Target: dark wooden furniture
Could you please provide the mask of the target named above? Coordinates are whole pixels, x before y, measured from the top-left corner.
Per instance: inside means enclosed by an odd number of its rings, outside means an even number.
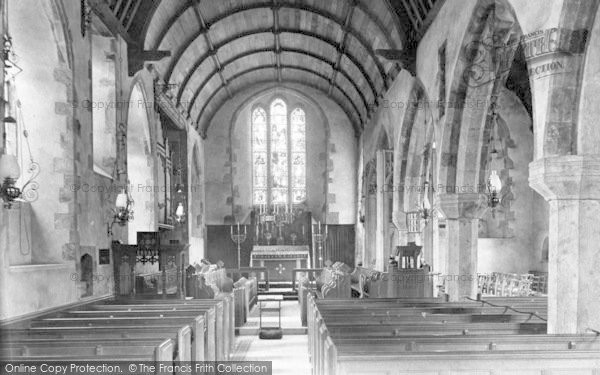
[[[189,259],[188,254],[189,244],[170,244],[168,245],[159,245],[158,255],[159,259],[160,281],[161,287],[159,291],[152,291],[153,294],[162,294],[162,298],[167,298],[167,294],[173,294],[180,298],[185,298],[185,268]],[[140,292],[136,288],[136,279],[135,270],[136,258],[139,248],[137,245],[125,245],[113,243],[115,286],[115,295],[120,296],[134,296]]]

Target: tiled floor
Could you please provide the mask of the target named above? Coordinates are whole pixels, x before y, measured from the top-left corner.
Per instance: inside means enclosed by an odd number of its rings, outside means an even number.
[[[291,301],[281,301],[281,313],[282,327],[287,328],[301,328],[300,308],[298,301]],[[259,326],[259,310],[257,305],[251,312],[249,319],[247,324]],[[263,313],[263,322],[270,325],[277,324],[277,313],[273,312],[267,313],[269,314]],[[273,307],[277,306],[277,302],[263,302],[264,307]]]
[[[310,365],[308,357],[307,335],[284,335],[281,340],[262,340],[255,336],[240,336],[236,338],[236,347],[234,353],[233,360],[256,361],[272,361],[273,375],[310,375]]]
[[[306,334],[285,334],[281,340],[260,340],[257,335],[244,335],[236,337],[236,346],[232,360],[259,361],[272,361],[273,365],[273,375],[310,375],[310,365],[308,355],[308,339]],[[282,327],[287,330],[296,332],[301,327],[300,316],[300,309],[297,301],[282,301]],[[256,307],[252,312],[245,326],[247,328],[258,328],[259,322],[258,310]],[[270,317],[264,319],[269,326],[276,325],[277,321],[277,314],[270,313]]]
[[[306,328],[301,325],[299,305],[297,301],[281,301],[281,324],[284,330],[284,334],[306,334]],[[251,335],[256,336],[260,325],[259,310],[256,305],[251,312],[246,324],[237,331],[241,335]],[[263,313],[263,326],[268,327],[277,326],[278,322],[278,316],[276,312]],[[276,306],[277,302],[262,302],[267,307],[271,307]]]

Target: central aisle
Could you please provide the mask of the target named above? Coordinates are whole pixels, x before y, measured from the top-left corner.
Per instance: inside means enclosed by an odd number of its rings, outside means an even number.
[[[252,311],[247,323],[240,330],[241,335],[237,336],[232,360],[257,361],[273,361],[273,375],[310,375],[311,370],[308,353],[308,339],[305,329],[301,327],[300,316],[300,307],[297,301],[282,301],[282,326],[284,331],[282,340],[262,340],[258,338],[259,317],[257,305]],[[270,326],[276,323],[277,317],[270,317],[265,320]]]

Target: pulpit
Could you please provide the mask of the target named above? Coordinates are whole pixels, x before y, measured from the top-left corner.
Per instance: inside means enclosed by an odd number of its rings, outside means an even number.
[[[388,281],[387,290],[387,297],[407,297],[411,298],[420,297],[432,297],[433,293],[433,281],[430,272],[430,267],[426,265],[421,265],[422,246],[417,246],[414,242],[410,242],[407,246],[396,246],[396,252],[397,262],[393,265],[391,265],[386,276]]]
[[[274,246],[254,246],[251,253],[250,262],[250,267],[266,267],[268,270],[270,282],[292,282],[292,270],[298,268],[310,268],[310,251],[308,246],[304,245],[300,246],[288,245]]]

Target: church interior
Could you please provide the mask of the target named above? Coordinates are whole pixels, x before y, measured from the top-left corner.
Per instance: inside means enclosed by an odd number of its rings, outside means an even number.
[[[193,373],[304,375],[430,375],[475,374],[600,375],[600,45],[600,0],[0,0],[0,28],[2,36],[0,186],[0,374],[17,372],[19,365],[52,361],[86,363],[142,363],[167,366],[129,372],[185,374],[184,364],[222,367]]]

